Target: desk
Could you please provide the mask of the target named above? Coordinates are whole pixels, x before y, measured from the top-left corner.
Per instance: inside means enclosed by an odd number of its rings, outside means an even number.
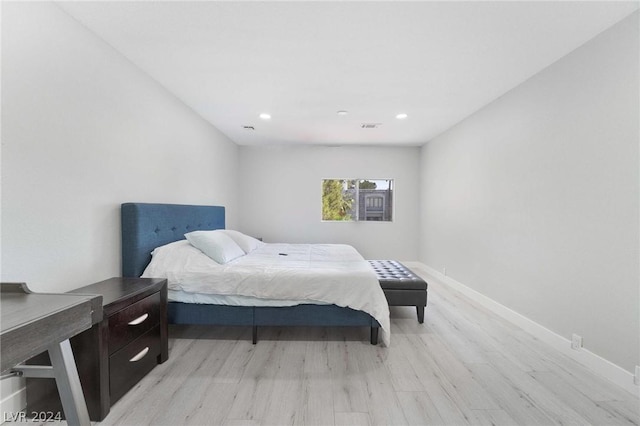
[[[70,425],[90,425],[88,413],[70,344],[68,339],[82,331],[90,328],[95,317],[102,315],[100,296],[57,294],[44,294],[30,293],[26,286],[3,285],[0,288],[0,305],[1,313],[0,324],[1,372],[12,370],[26,377],[43,377],[54,378],[60,393],[66,418]],[[18,365],[44,350],[48,351],[52,362],[51,366]]]

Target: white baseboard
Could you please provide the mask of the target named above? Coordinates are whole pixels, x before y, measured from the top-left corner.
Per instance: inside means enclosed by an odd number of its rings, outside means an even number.
[[[0,424],[4,424],[7,419],[15,418],[16,414],[24,410],[26,406],[26,388],[23,386],[16,391],[3,398],[0,402]]]
[[[571,349],[571,341],[563,337],[522,315],[514,311],[486,296],[420,262],[415,262],[429,274],[444,284],[458,291],[508,321],[516,325],[557,350],[578,362],[596,374],[607,379],[636,396],[640,398],[640,386],[634,384],[634,374],[607,360],[583,348],[576,350]]]

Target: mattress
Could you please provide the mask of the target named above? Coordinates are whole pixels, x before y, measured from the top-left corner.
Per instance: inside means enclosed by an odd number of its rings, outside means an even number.
[[[301,300],[284,300],[257,298],[248,296],[232,295],[207,294],[203,293],[191,293],[179,290],[168,290],[168,301],[186,303],[209,304],[231,306],[277,307],[285,307],[308,303],[307,301]],[[325,303],[316,301],[315,304],[323,304]]]

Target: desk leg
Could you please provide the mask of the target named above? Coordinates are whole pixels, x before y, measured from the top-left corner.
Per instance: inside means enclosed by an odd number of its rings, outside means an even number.
[[[69,425],[88,426],[91,424],[76,366],[69,339],[48,348],[49,353],[58,390],[66,418]]]

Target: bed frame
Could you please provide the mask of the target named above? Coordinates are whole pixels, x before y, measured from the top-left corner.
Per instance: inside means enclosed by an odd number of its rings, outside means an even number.
[[[225,208],[220,206],[207,206],[137,203],[123,203],[121,207],[122,229],[122,272],[124,277],[139,277],[151,260],[151,251],[157,247],[176,241],[185,239],[184,234],[198,230],[225,229]],[[170,324],[195,324],[245,326],[253,326],[253,344],[257,342],[258,326],[362,326],[371,327],[370,342],[375,346],[378,342],[379,323],[367,313],[334,305],[319,305],[307,304],[288,307],[249,307],[168,302],[168,319]]]

